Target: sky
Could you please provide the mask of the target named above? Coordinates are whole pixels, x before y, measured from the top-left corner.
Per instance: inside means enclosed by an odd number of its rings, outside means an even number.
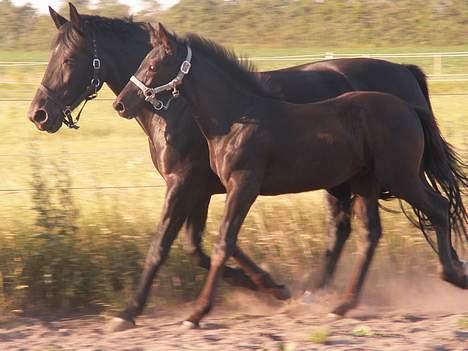
[[[23,5],[28,2],[33,4],[33,6],[37,8],[41,13],[48,13],[48,6],[50,6],[57,10],[61,5],[64,1],[68,2],[71,0],[29,0],[31,1],[25,0],[13,0],[12,2],[16,5]],[[132,12],[138,12],[142,7],[142,2],[139,0],[132,0],[128,1],[122,0],[118,0],[118,1],[127,5],[131,7]],[[170,7],[178,2],[178,0],[157,0],[162,6],[164,8]]]

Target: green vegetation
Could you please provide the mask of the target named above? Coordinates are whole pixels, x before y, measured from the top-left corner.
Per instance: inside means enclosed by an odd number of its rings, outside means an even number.
[[[135,16],[138,20],[162,21],[181,32],[194,31],[229,44],[262,46],[267,47],[283,47],[287,46],[306,47],[334,48],[338,46],[378,47],[399,46],[436,46],[465,45],[468,32],[466,21],[468,17],[468,3],[464,0],[391,0],[385,1],[363,0],[322,0],[318,1],[300,0],[182,0],[175,6],[165,11],[161,11],[156,1],[145,0],[145,10]],[[0,47],[4,48],[48,48],[53,26],[47,16],[39,16],[30,5],[18,9],[14,7],[9,0],[5,0],[0,3]],[[96,7],[88,9],[88,1],[73,1],[81,12],[90,12],[112,16],[126,16],[129,12],[128,6],[120,4],[115,0],[99,0]],[[61,13],[68,14],[65,7]]]
[[[359,326],[354,328],[351,332],[351,335],[358,337],[372,337],[376,335],[375,333],[370,327],[363,325],[364,326]]]
[[[459,318],[457,322],[457,327],[461,329],[468,330],[468,314],[465,314],[465,315]]]
[[[307,339],[311,342],[317,344],[324,344],[329,340],[327,339],[331,336],[331,332],[329,329],[325,328],[321,328],[313,330],[309,335]]]

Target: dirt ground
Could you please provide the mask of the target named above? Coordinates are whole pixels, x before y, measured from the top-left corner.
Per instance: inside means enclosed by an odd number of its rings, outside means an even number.
[[[203,322],[200,329],[188,330],[181,328],[180,322],[188,313],[190,306],[186,305],[154,309],[138,319],[136,328],[112,333],[108,331],[109,317],[99,316],[89,316],[51,321],[21,317],[9,318],[0,325],[0,350],[95,350],[122,350],[133,351],[156,350],[266,350],[270,351],[333,350],[468,350],[468,292],[454,288],[435,279],[425,279],[423,284],[413,284],[412,288],[393,282],[384,287],[370,287],[364,297],[361,306],[346,317],[339,319],[328,316],[327,312],[336,304],[338,298],[335,292],[322,292],[298,297],[286,303],[274,303],[264,296],[238,291],[229,294]]]

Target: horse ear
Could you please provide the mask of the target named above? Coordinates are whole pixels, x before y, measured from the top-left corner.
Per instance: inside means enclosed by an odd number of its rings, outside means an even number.
[[[147,26],[150,37],[150,42],[152,47],[156,47],[160,45],[161,43],[158,31],[154,28],[152,24],[148,23]]]
[[[57,29],[59,29],[64,23],[68,22],[67,19],[66,19],[56,12],[51,6],[48,7],[50,15]]]
[[[70,20],[74,28],[81,32],[81,21],[80,16],[75,6],[71,3],[69,3],[70,15]]]
[[[166,30],[166,28],[160,23],[158,23],[158,34],[160,43],[163,45],[167,53],[170,53],[175,52],[176,46],[176,42],[174,36]]]

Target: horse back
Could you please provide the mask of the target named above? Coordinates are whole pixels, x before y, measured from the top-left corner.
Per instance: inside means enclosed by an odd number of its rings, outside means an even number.
[[[399,97],[414,106],[430,110],[430,103],[423,90],[427,89],[424,75],[419,68],[390,62],[383,60],[368,58],[344,58],[342,59],[326,60],[283,69],[281,70],[261,73],[268,76],[271,81],[281,87],[286,100],[295,103],[315,102],[338,96],[346,92],[357,91],[375,91],[392,94]]]

